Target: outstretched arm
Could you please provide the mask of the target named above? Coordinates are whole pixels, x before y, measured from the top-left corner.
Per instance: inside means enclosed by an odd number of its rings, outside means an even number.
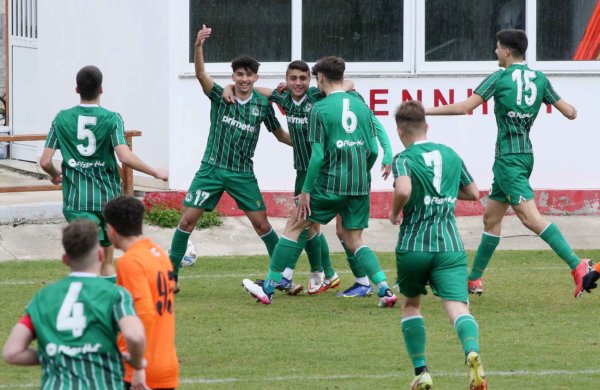
[[[561,99],[552,105],[562,113],[562,115],[571,120],[574,120],[577,116],[577,111],[574,106],[573,106],[565,101],[564,99]]]
[[[207,92],[211,90],[214,84],[213,80],[208,73],[206,73],[204,60],[203,55],[203,45],[205,41],[210,35],[212,29],[207,27],[203,24],[203,28],[198,32],[197,37],[195,44],[195,56],[194,54],[195,72],[196,76],[200,83],[204,91]]]
[[[477,94],[473,94],[467,99],[461,102],[437,107],[430,107],[425,109],[425,115],[465,115],[472,111],[484,102],[484,100],[481,96]]]
[[[122,163],[133,169],[147,174],[164,181],[168,181],[168,171],[162,168],[156,169],[150,166],[143,161],[136,155],[130,150],[128,146],[124,144],[120,144],[114,148],[118,159]]]

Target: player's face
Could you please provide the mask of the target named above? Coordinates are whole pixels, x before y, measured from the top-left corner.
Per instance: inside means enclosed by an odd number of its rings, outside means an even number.
[[[499,42],[497,42],[495,53],[498,59],[498,62],[500,67],[506,67],[506,59],[510,50],[501,46]]]
[[[243,68],[239,68],[234,71],[232,76],[232,80],[234,81],[236,91],[240,91],[242,93],[246,93],[252,90],[254,83],[258,80],[258,75],[248,69]]]
[[[310,76],[308,72],[305,72],[298,69],[292,69],[288,71],[286,77],[286,81],[288,88],[291,92],[294,97],[299,98],[303,97],[308,89],[310,84]]]

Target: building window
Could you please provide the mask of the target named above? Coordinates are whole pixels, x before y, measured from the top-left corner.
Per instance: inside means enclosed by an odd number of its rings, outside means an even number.
[[[425,61],[437,62],[442,61],[496,61],[494,51],[496,43],[494,34],[499,30],[508,28],[525,29],[525,0],[426,0],[425,7]]]
[[[537,0],[537,61],[546,61],[597,60],[600,54],[600,2],[593,0],[563,1],[558,0]]]
[[[211,0],[189,0],[189,60],[192,64],[194,60],[194,45],[197,34],[204,24],[215,29],[210,38],[210,50],[206,51],[205,58],[206,62],[226,63],[242,54],[247,54],[262,62],[289,62],[291,58],[291,17],[291,2],[287,0]]]
[[[312,62],[326,55],[333,55],[340,56],[349,62],[403,62],[403,17],[403,2],[396,0],[378,0],[374,1],[354,0],[329,0],[325,3],[321,0],[303,0],[302,5],[302,56],[304,60]]]

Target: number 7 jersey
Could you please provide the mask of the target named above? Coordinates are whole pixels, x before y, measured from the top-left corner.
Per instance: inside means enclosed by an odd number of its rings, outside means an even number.
[[[505,69],[501,69],[490,75],[475,89],[474,93],[479,95],[486,101],[493,97],[495,106],[494,111],[498,129],[495,153],[496,157],[507,154],[533,153],[529,133],[540,109],[542,103],[553,104],[560,100],[560,96],[554,91],[550,82],[542,72],[529,69],[524,63],[516,63]]]
[[[123,122],[119,114],[95,105],[80,105],[69,109],[60,111],[56,116],[49,131],[45,144],[46,148],[60,149],[63,157],[62,163],[64,208],[69,210],[86,211],[101,211],[107,202],[121,193],[121,180],[114,150],[117,145],[127,144]]]
[[[407,176],[411,178],[412,190],[411,195],[403,210],[403,218],[399,234],[399,238],[396,250],[424,252],[438,252],[463,251],[463,245],[456,226],[454,210],[460,187],[466,186],[474,182],[461,159],[454,150],[444,145],[426,141],[420,141],[411,145],[405,150],[394,157],[392,164],[394,180],[401,176]]]

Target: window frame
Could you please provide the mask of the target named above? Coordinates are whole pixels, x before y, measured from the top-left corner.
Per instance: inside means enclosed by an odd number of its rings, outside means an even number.
[[[402,0],[404,8],[403,15],[403,62],[346,62],[346,74],[355,77],[399,76],[488,74],[498,69],[498,61],[425,61],[425,0]],[[538,61],[536,57],[537,51],[537,0],[529,1],[525,2],[526,21],[525,26],[529,40],[529,47],[527,51],[527,63],[533,68],[546,72],[557,73],[600,74],[600,60],[592,61]],[[173,2],[178,28],[179,76],[185,78],[194,76],[194,63],[188,62],[189,22],[189,0],[181,2]],[[302,57],[302,0],[291,0],[291,61]],[[282,77],[289,61],[283,62],[261,62],[260,74],[263,77]],[[231,75],[230,63],[220,62],[218,63],[206,63],[206,71],[215,77],[226,77]],[[310,67],[315,63],[309,63]]]

